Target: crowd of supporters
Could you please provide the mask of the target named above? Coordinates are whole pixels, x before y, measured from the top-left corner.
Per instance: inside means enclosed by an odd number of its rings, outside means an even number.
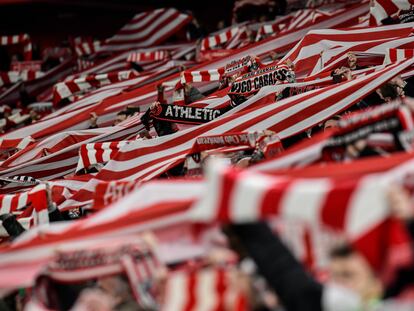
[[[304,25],[309,28],[321,17],[330,18],[335,9],[342,13],[356,2],[336,4],[332,1],[239,1],[235,4],[232,24],[225,28],[225,22],[221,21],[216,32],[209,34],[194,16],[186,25],[182,50],[177,52],[167,46],[143,52],[138,48],[129,50],[137,60],[122,62],[122,72],[115,74],[90,70],[110,59],[108,67],[115,66],[108,51],[76,56],[75,42],[70,51],[65,47],[45,54],[41,70],[47,73],[70,61],[73,69],[35,94],[30,83],[22,78],[13,85],[0,86],[0,152],[1,225],[0,272],[9,255],[34,245],[47,245],[49,254],[33,254],[38,260],[21,273],[14,266],[18,281],[31,286],[0,286],[0,310],[98,310],[145,311],[166,310],[349,311],[414,310],[414,208],[411,175],[407,174],[405,183],[389,182],[385,190],[386,213],[376,206],[366,206],[368,215],[345,215],[343,200],[350,205],[356,198],[345,197],[352,181],[362,179],[358,172],[338,171],[337,167],[357,162],[367,173],[386,171],[388,158],[411,154],[413,145],[414,81],[411,65],[394,75],[386,76],[386,72],[412,59],[414,54],[396,60],[350,47],[326,61],[323,54],[343,47],[329,46],[317,56],[321,66],[303,70],[295,57],[306,52],[291,53],[271,48],[267,52],[251,53],[213,70],[209,62],[239,53],[259,42],[270,42],[291,25],[284,17],[293,19],[292,33],[301,21],[298,16],[314,14]],[[140,202],[124,202],[115,215],[105,192],[99,196],[105,203],[100,207],[91,196],[86,204],[74,204],[77,194],[98,192],[98,182],[109,182],[98,178],[111,160],[117,172],[117,161],[132,161],[142,155],[159,166],[147,173],[159,182],[213,183],[225,192],[219,204],[231,205],[236,199],[226,192],[239,175],[246,174],[246,192],[238,200],[266,202],[268,196],[256,194],[264,182],[269,189],[280,183],[289,188],[289,178],[326,177],[336,174],[338,186],[329,202],[335,211],[333,217],[336,221],[324,247],[311,249],[306,226],[288,236],[294,225],[274,217],[255,219],[248,210],[238,218],[218,206],[218,220],[202,224],[195,222],[188,233],[184,229],[192,220],[191,213],[164,219],[164,213],[187,210],[190,200],[180,198],[156,204],[166,193],[140,193]],[[242,117],[276,103],[275,109],[295,106],[294,99],[299,98],[299,105],[314,95],[316,101],[327,101],[336,94],[320,96],[319,90],[339,90],[338,86],[350,89],[364,77],[376,74],[384,79],[369,93],[362,92],[357,100],[343,109],[329,111],[326,116],[297,132],[283,136],[277,127],[256,129],[254,122],[240,130],[198,133],[190,140],[181,142],[190,149],[184,153],[168,138],[183,135],[221,118]],[[375,249],[381,267],[375,266],[364,250],[373,251],[374,245],[360,245],[341,231],[350,217],[382,218],[386,214],[387,230],[395,225],[398,231],[382,230],[375,239],[383,242],[383,249]],[[83,114],[69,116],[78,122],[65,127],[57,122],[54,126],[71,139],[51,142],[33,130],[35,125],[78,110]],[[57,160],[51,157],[50,171],[57,170],[67,158],[79,158],[78,166],[45,178],[20,172],[35,171],[40,160],[56,154]],[[111,178],[118,200],[149,183],[132,175]],[[255,168],[286,156],[290,162],[277,171],[276,180],[266,175],[249,177]],[[399,25],[412,22],[414,7],[381,18],[382,25]],[[5,145],[29,126],[33,126],[26,136],[33,140],[27,146]],[[96,109],[87,100],[106,92],[108,104]],[[58,181],[88,184],[85,188],[57,190]],[[214,165],[232,168],[222,181],[211,172]],[[387,242],[392,238],[405,243],[388,258]],[[62,233],[69,228],[70,235],[86,234],[85,240],[66,240],[60,244]],[[169,159],[156,149],[158,143],[177,149]],[[317,203],[301,201],[304,220]],[[129,218],[128,204],[137,204],[142,215]],[[265,33],[264,25],[281,21],[278,31]],[[320,150],[318,157],[299,154],[311,146]],[[219,194],[203,189],[206,200],[214,201]],[[277,190],[269,191],[272,202],[283,201]],[[12,210],[11,206],[32,196],[30,203]],[[261,213],[277,214],[276,207],[262,207]],[[185,220],[172,230],[168,225],[181,216]],[[107,224],[124,226],[113,236]],[[352,30],[370,28],[353,20]],[[139,89],[149,92],[129,97],[124,95]],[[99,151],[90,156],[94,142],[101,143]],[[117,131],[126,131],[131,124],[138,129],[118,136]],[[24,169],[14,171],[10,161],[16,161]],[[194,239],[203,252],[193,245],[187,249],[185,244]],[[147,230],[146,222],[154,219],[154,230]],[[321,185],[315,184],[307,187],[310,193]],[[143,222],[138,234],[131,228]],[[92,140],[108,133],[110,139]],[[152,154],[141,153],[141,149],[154,149]],[[299,115],[292,126],[305,121]],[[297,243],[307,256],[297,252]],[[66,148],[70,156],[58,154]],[[26,171],[26,161],[34,167]],[[29,225],[21,220],[29,216]],[[321,252],[324,260],[316,262]],[[75,138],[75,129],[82,133]],[[332,106],[343,100],[339,97]]]

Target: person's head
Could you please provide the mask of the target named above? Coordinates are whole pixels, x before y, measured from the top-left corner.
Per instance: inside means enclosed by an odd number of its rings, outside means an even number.
[[[151,139],[152,137],[150,133],[148,132],[150,131],[144,130],[139,133],[139,137],[145,140],[146,139]]]
[[[91,112],[93,113],[90,113],[90,115],[89,119],[92,121],[96,121],[97,119],[98,118],[96,113],[95,112]]]
[[[323,128],[325,130],[329,129],[330,128],[334,128],[338,127],[338,124],[341,119],[341,116],[339,115],[334,115],[324,123]]]
[[[124,121],[125,119],[126,121],[127,115],[125,111],[122,111],[118,113],[116,118],[114,122],[114,125],[116,125]]]
[[[330,275],[333,282],[346,287],[352,290],[360,296],[362,300],[367,301],[379,298],[382,293],[382,287],[381,282],[365,258],[361,254],[354,250],[348,245],[342,245],[333,249],[330,254],[330,263],[329,265]]]
[[[217,30],[219,30],[224,29],[226,25],[225,26],[225,22],[224,20],[220,20],[217,24]]]
[[[98,288],[102,290],[102,291],[110,296],[114,299],[116,305],[118,305],[131,299],[132,299],[132,293],[127,278],[123,275],[117,275],[113,276],[103,277],[98,279],[97,284]]]
[[[407,84],[401,77],[402,76],[398,76],[394,78],[390,81],[391,86],[392,85],[393,85],[399,97],[400,96],[404,96],[405,94],[404,89]]]
[[[158,84],[157,87],[157,92],[160,93],[164,92],[165,86],[162,84]]]
[[[259,17],[259,22],[266,22],[268,20],[268,16],[265,14],[261,14]]]
[[[38,120],[40,118],[36,111],[34,110],[30,110],[29,114],[31,119],[34,120]]]
[[[192,87],[191,84],[187,83],[183,84],[185,94],[188,95],[190,92]]]
[[[384,101],[388,102],[397,98],[400,96],[395,85],[394,85],[390,83],[387,83],[380,87],[380,88],[378,91],[379,95],[384,99]]]
[[[336,128],[338,124],[338,121],[333,119],[331,119],[327,120],[324,124],[324,130],[326,130],[332,128]]]
[[[193,16],[192,20],[192,24],[196,26],[197,27],[201,26],[200,25],[199,21]]]
[[[351,69],[355,69],[357,65],[357,58],[354,53],[348,53],[347,61],[348,63],[348,67]]]

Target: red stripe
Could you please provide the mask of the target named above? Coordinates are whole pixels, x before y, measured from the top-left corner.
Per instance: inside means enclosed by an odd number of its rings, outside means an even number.
[[[182,311],[191,311],[195,307],[197,303],[196,298],[196,291],[198,286],[202,286],[202,284],[199,284],[197,279],[197,275],[196,271],[192,271],[187,274],[187,289],[185,289],[185,296],[187,297],[187,301]]]
[[[104,151],[102,147],[102,145],[98,146],[97,145],[94,149],[96,161],[97,163],[101,163],[105,162],[103,160],[103,155]]]
[[[312,269],[315,263],[314,250],[314,248],[312,244],[312,238],[310,230],[307,226],[304,229],[304,235],[303,237],[305,254],[303,260],[303,262],[308,269]]]
[[[265,218],[271,215],[280,215],[280,210],[282,206],[282,200],[285,194],[286,190],[291,186],[292,180],[287,180],[280,182],[276,182],[267,189],[265,195],[263,196],[263,200],[260,206],[261,212],[261,216]]]
[[[12,197],[11,204],[11,211],[14,211],[12,212],[16,211],[19,206],[18,207],[18,202],[20,195],[15,195]]]
[[[350,199],[352,198],[353,191],[357,183],[357,179],[355,180],[339,180],[333,181],[332,189],[327,193],[321,212],[321,218],[322,222],[333,229],[340,230],[344,230],[346,223],[346,217]],[[332,208],[333,205],[336,208]]]
[[[200,73],[202,81],[211,81],[211,77],[208,71],[202,71],[198,72]]]
[[[215,291],[217,299],[217,303],[215,308],[211,311],[224,311],[226,310],[225,305],[225,294],[228,286],[229,286],[227,277],[227,273],[226,270],[220,268],[216,271],[214,271],[216,275],[216,282]]]
[[[138,28],[130,29],[128,30],[123,28],[115,35],[115,39],[117,35],[125,35],[138,33],[143,31],[165,15],[169,13],[172,10],[168,10],[164,9],[156,13],[153,11],[144,12],[147,14],[141,18],[134,20],[131,21],[133,22],[129,22],[126,26],[131,26],[139,23],[151,15],[151,18],[148,19],[147,22]]]
[[[238,172],[234,170],[230,170],[225,174],[223,175],[222,179],[222,183],[220,191],[221,196],[219,200],[218,205],[217,219],[221,221],[228,222],[230,221],[230,216],[229,212],[230,202],[234,189],[235,183],[237,179]]]
[[[180,12],[176,12],[161,23],[159,24],[157,28],[153,30],[146,35],[142,37],[134,39],[116,39],[116,38],[105,44],[112,46],[115,45],[117,46],[125,44],[132,44],[147,43],[145,42],[151,39],[151,45],[155,45],[158,44],[160,39],[157,39],[152,42],[152,39],[157,38],[157,34],[161,29],[166,28],[167,28],[169,24],[180,16]],[[174,30],[173,28],[172,31]]]

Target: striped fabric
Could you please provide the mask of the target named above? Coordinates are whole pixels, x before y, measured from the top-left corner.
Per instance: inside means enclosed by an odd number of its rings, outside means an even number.
[[[32,44],[30,36],[25,33],[23,34],[7,36],[0,36],[0,46],[6,46],[10,45],[21,44],[23,45],[24,59],[27,60],[31,60],[32,58]]]
[[[8,213],[12,213],[18,215],[18,221],[27,229],[33,226],[49,223],[48,208],[46,189],[46,185],[42,184],[34,187],[28,191],[15,194],[10,194],[0,195],[0,215]],[[0,230],[0,237],[8,237],[7,232],[1,227]]]
[[[161,51],[145,52],[134,52],[128,55],[127,62],[140,62],[157,61],[164,60],[168,58],[169,58],[169,54],[167,51],[159,50]]]
[[[114,72],[106,74],[90,75],[85,77],[79,78],[69,81],[59,83],[54,86],[53,101],[55,104],[66,98],[70,97],[77,93],[81,92],[86,91],[92,88],[98,88],[107,85],[122,81],[131,79],[137,77],[137,74],[133,71],[122,71],[118,72]]]
[[[389,49],[384,59],[384,64],[388,64],[396,62],[401,61],[408,58],[413,58],[414,56],[414,49]]]
[[[383,24],[380,22],[384,19],[397,13],[401,10],[405,10],[410,9],[413,4],[414,6],[414,0],[372,0],[370,7],[370,26],[377,26]]]
[[[96,143],[86,144],[81,146],[79,150],[79,159],[76,171],[77,172],[83,169],[89,168],[91,166],[98,164],[103,164],[107,162],[113,158],[118,150],[123,146],[129,143],[129,141],[111,141],[113,142]]]
[[[183,84],[189,83],[208,82],[216,81],[220,81],[225,71],[223,67],[218,69],[207,70],[201,71],[186,71],[181,74],[181,78],[175,88],[177,89],[181,88]]]
[[[330,115],[342,110],[351,105],[362,97],[375,89],[390,77],[414,63],[414,59],[412,59],[366,76],[331,88],[318,90],[302,94],[298,96],[289,98],[277,103],[267,105],[251,111],[247,107],[258,102],[260,98],[253,98],[238,107],[241,111],[245,107],[245,112],[236,113],[232,110],[233,114],[213,121],[201,126],[174,134],[160,140],[154,140],[142,142],[136,142],[129,144],[127,148],[122,148],[113,161],[114,166],[113,170],[111,160],[98,176],[105,180],[112,179],[115,170],[118,177],[145,179],[157,175],[168,168],[167,164],[171,164],[180,159],[186,154],[197,136],[218,134],[230,131],[235,128],[241,130],[270,129],[279,133],[280,138],[290,136],[316,124]],[[314,111],[308,115],[304,114],[292,114],[287,111],[291,109],[298,111],[292,107],[296,106],[304,109],[314,104],[319,113],[317,119]],[[141,155],[135,161],[124,166],[121,160],[129,158],[132,154]],[[164,161],[154,161],[152,156],[146,157],[147,153],[163,157]],[[349,91],[354,88],[359,91],[355,93]],[[264,91],[261,98],[267,98]],[[278,109],[285,106],[286,111]],[[273,109],[279,113],[271,114]],[[271,88],[266,88],[271,95]],[[335,102],[335,106],[329,106]],[[169,145],[174,147],[165,148]],[[364,88],[359,87],[364,84]],[[218,128],[221,132],[217,133]],[[160,170],[163,165],[164,169]]]
[[[0,87],[3,86],[8,86],[12,84],[14,84],[21,81],[29,81],[40,78],[40,77],[44,76],[45,73],[41,71],[25,70],[21,71],[16,71],[0,72]]]
[[[5,181],[11,183],[16,183],[24,185],[32,185],[32,186],[40,183],[41,181],[29,176],[13,176],[9,178],[0,178],[0,180]]]
[[[258,23],[239,24],[207,36],[198,46],[193,42],[164,44],[166,40],[188,23],[191,17],[174,9],[160,9],[138,14],[114,36],[106,40],[98,47],[92,39],[81,39],[70,69],[78,61],[92,61],[77,72],[60,71],[27,83],[28,94],[51,96],[51,91],[38,85],[61,81],[54,89],[55,103],[73,96],[73,101],[29,125],[3,134],[0,138],[0,149],[6,153],[0,165],[0,213],[12,211],[29,232],[0,249],[0,290],[33,286],[34,278],[56,257],[56,248],[69,250],[79,246],[81,252],[89,250],[104,236],[112,236],[121,241],[138,233],[152,230],[159,240],[160,260],[165,263],[175,263],[205,256],[209,251],[201,241],[214,230],[211,225],[226,223],[243,223],[276,218],[285,229],[281,236],[287,239],[298,259],[323,267],[324,251],[320,251],[316,229],[346,237],[377,268],[393,246],[377,238],[389,235],[390,214],[385,195],[391,183],[402,180],[412,173],[414,161],[410,153],[337,164],[324,153],[348,133],[341,122],[339,130],[328,130],[283,151],[280,142],[322,124],[333,116],[344,112],[397,75],[414,76],[414,41],[412,35],[414,23],[379,27],[365,27],[369,6],[366,0],[354,4],[334,3],[326,7],[319,7],[321,1],[313,1],[312,7],[296,11],[261,27]],[[144,111],[157,99],[157,85],[165,84],[165,100],[172,102],[174,90],[186,83],[196,83],[202,93],[210,95],[189,105],[212,109],[233,108],[212,121],[196,126],[180,127],[176,133],[146,140],[133,140],[144,128],[138,114],[113,127],[116,115],[130,105]],[[165,306],[156,306],[163,310],[248,310],[241,296],[234,295],[231,272],[225,269],[214,267],[209,269],[173,271],[167,280]],[[243,71],[252,56],[266,64],[272,53],[285,56],[277,65],[292,61],[295,66],[297,82],[284,85],[266,86],[238,106],[234,106],[228,94],[229,89],[212,89],[225,73]],[[236,169],[212,162],[203,178],[153,180],[165,175],[196,151],[234,147],[235,137],[241,137],[248,148],[263,147],[265,160],[246,169]],[[154,307],[154,301],[146,289],[155,270],[151,262],[137,265],[133,258],[126,256],[117,261],[115,273],[126,272],[137,300],[145,307]],[[52,199],[60,210],[69,211],[75,208],[100,210],[79,221],[47,225],[48,219],[45,184],[31,185],[46,179],[52,188]],[[360,64],[369,64],[370,68],[352,71],[353,79],[334,84],[329,72],[345,64],[348,52],[354,52]],[[413,134],[414,122],[405,102],[392,118],[408,134]],[[71,281],[91,275],[96,270],[62,271],[59,267],[49,273],[62,281]],[[207,54],[222,48],[232,52],[204,63],[195,61],[195,55],[200,49]],[[243,134],[266,130],[276,133],[270,140],[248,142]],[[375,132],[376,137],[367,136],[367,141],[390,146],[393,142],[391,133]],[[138,62],[143,69],[139,76],[127,70],[130,62]],[[100,167],[99,173],[79,174],[81,170],[95,165]],[[98,115],[98,128],[89,129],[91,113]],[[283,99],[278,95],[287,88],[291,96]],[[107,267],[98,267],[109,274],[115,272]],[[392,102],[380,109],[395,109]],[[250,30],[256,36],[257,42],[251,42]],[[353,127],[370,124],[354,121]],[[296,231],[295,222],[305,225]],[[23,209],[31,202],[37,205]],[[10,104],[18,100],[9,97]],[[221,137],[225,143],[216,143]]]
[[[98,142],[125,140],[135,137],[137,133],[144,129],[139,117],[135,116],[128,119],[116,126],[107,127],[90,130],[84,130],[76,132],[71,131],[56,134],[47,139],[37,142],[28,148],[17,153],[2,163],[1,177],[6,177],[18,175],[28,175],[40,180],[50,180],[58,178],[74,173],[78,162],[79,155],[78,150],[84,144]],[[34,164],[36,168],[34,172],[32,168]]]
[[[151,287],[151,283],[153,283],[160,265],[159,261],[151,247],[139,236],[136,237],[127,239],[102,239],[89,244],[87,251],[80,247],[72,247],[60,248],[57,253],[54,261],[50,264],[45,272],[48,276],[57,281],[68,283],[87,281],[97,278],[113,275],[119,273],[125,273],[129,281],[132,292],[138,304],[143,308],[156,307],[155,301],[150,292]]]
[[[328,46],[342,53],[348,51],[358,51],[358,45],[368,44],[371,40],[374,47],[377,46],[380,51],[385,47],[380,45],[378,41],[383,40],[383,43],[397,39],[405,39],[411,42],[410,36],[413,23],[406,24],[378,27],[358,29],[336,30],[317,30],[311,31],[291,50],[285,56],[280,62],[290,59],[295,65],[298,70],[295,70],[297,77],[306,76],[318,63],[321,53],[324,53]],[[365,46],[364,50],[368,49]],[[343,48],[341,51],[339,47]]]
[[[233,27],[216,35],[205,38],[201,41],[201,50],[208,50],[216,48],[227,43],[228,42],[238,34],[241,30],[239,27]]]
[[[34,142],[34,139],[32,137],[28,136],[21,139],[20,138],[16,139],[8,139],[0,138],[0,150],[12,149],[16,149],[20,150],[25,148],[29,145]]]
[[[98,51],[102,53],[105,52],[119,52],[144,47],[157,45],[163,42],[178,31],[185,25],[190,22],[191,18],[189,15],[183,14],[172,8],[165,8],[146,12],[135,15],[131,21],[127,24],[115,35],[104,42]]]
[[[333,87],[320,89],[308,92],[274,103],[274,94],[271,88],[265,88],[257,97],[250,99],[243,104],[231,110],[230,115],[224,116],[211,122],[170,135],[156,139],[133,142],[121,148],[114,158],[97,174],[96,178],[100,180],[109,181],[114,179],[147,181],[165,172],[170,168],[183,161],[190,151],[196,137],[213,135],[229,132],[262,130],[266,128],[277,132],[281,139],[293,135],[313,126],[350,106],[375,89],[380,85],[412,64],[414,60],[407,60],[401,64],[397,64],[372,73],[355,80],[340,84]],[[85,190],[75,195],[67,204],[77,206],[82,205],[92,200],[96,180],[92,180],[85,185]]]
[[[371,232],[386,229],[380,227],[388,217],[390,213],[386,199],[389,176],[405,175],[407,171],[403,172],[397,168],[388,173],[357,176],[341,176],[341,178],[329,177],[331,171],[319,178],[292,177],[288,175],[270,175],[247,171],[238,171],[232,168],[226,168],[225,164],[218,162],[211,162],[207,174],[207,188],[206,195],[195,204],[191,214],[196,220],[209,223],[215,221],[238,223],[253,222],[267,218],[271,215],[276,216],[283,220],[290,219],[329,228],[343,233],[368,259],[375,268],[379,269],[381,264],[381,256],[376,248],[370,248],[369,245],[384,245],[384,241]],[[413,159],[400,165],[409,170],[413,170]],[[367,206],[375,206],[375,209],[367,209]]]
[[[216,267],[207,268],[187,271],[186,270],[174,272],[167,278],[165,300],[161,310],[166,311],[174,310],[181,311],[189,311],[202,310],[209,311],[218,310],[241,311],[249,310],[245,304],[245,299],[237,288],[234,282],[235,274],[235,270]]]
[[[80,40],[74,44],[74,49],[78,57],[95,54],[98,49],[99,49],[101,45],[101,41],[95,40],[96,41],[88,40],[84,41]]]
[[[35,138],[42,137],[53,134],[65,128],[72,128],[79,129],[83,127],[78,127],[79,122],[83,122],[89,117],[81,110],[76,114],[75,109],[80,106],[86,105],[86,101],[90,102],[103,101],[102,105],[109,105],[118,102],[133,101],[133,99],[147,105],[156,99],[154,90],[157,82],[151,90],[145,89],[137,89],[128,93],[128,95],[114,95],[119,93],[114,91],[96,94],[78,102],[72,107],[62,112],[58,112],[61,116],[54,123],[50,119],[25,127],[24,132],[22,129],[14,131],[13,134],[7,133],[3,138],[8,139],[25,138],[28,134]],[[250,54],[255,55],[262,55],[267,54],[271,51],[287,51],[295,45],[309,30],[317,28],[330,28],[343,23],[354,19],[362,14],[366,13],[368,9],[365,5],[355,5],[345,13],[341,13],[322,23],[318,22],[311,26],[283,36],[267,41],[258,43],[240,52],[234,53],[231,55],[198,68],[196,70],[207,70],[213,68],[221,68],[235,59],[240,59]],[[109,60],[101,65],[97,65],[82,73],[87,74],[92,72],[101,71],[107,72],[119,67],[119,61],[125,60],[129,53],[127,52],[109,59]],[[176,82],[179,78],[178,75],[170,79]],[[130,82],[138,83],[134,79]],[[111,96],[111,102],[107,101]],[[358,37],[353,35],[353,38]],[[137,79],[143,79],[138,77]]]

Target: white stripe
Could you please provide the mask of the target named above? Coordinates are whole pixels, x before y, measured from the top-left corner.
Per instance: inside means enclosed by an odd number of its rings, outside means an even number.
[[[21,194],[18,199],[18,207],[19,209],[27,205],[28,196],[28,192],[25,192],[21,193]]]
[[[266,190],[275,180],[264,175],[255,174],[253,175],[248,174],[245,176],[239,176],[241,177],[235,185],[229,205],[229,215],[233,222],[251,222],[260,219],[261,214],[259,206],[260,207],[263,200],[263,196],[266,194]]]
[[[203,270],[197,273],[196,291],[195,294],[196,305],[193,310],[196,311],[209,311],[214,310],[217,305],[218,301],[216,293],[214,289],[216,288],[217,276],[214,270],[206,269],[208,270]]]
[[[1,214],[11,213],[11,204],[12,198],[15,196],[11,195],[4,195],[2,201],[1,210]]]
[[[351,240],[358,237],[371,230],[376,225],[386,218],[386,217],[390,212],[387,203],[388,184],[383,182],[380,177],[373,175],[361,179],[357,188],[352,195],[349,204],[348,212],[346,213],[345,228],[345,232]]]
[[[184,294],[188,286],[188,279],[185,273],[181,272],[176,272],[171,275],[167,280],[166,292],[165,299],[165,303],[162,309],[164,311],[178,311],[183,310],[187,302],[188,295]]]
[[[106,162],[110,160],[111,159],[111,155],[113,150],[110,147],[110,142],[107,142],[102,144],[103,153],[102,156],[104,162]]]
[[[303,221],[316,224],[320,223],[320,213],[327,193],[331,187],[330,179],[324,179],[299,179],[291,184],[283,197],[282,202],[281,217],[283,218]]]

